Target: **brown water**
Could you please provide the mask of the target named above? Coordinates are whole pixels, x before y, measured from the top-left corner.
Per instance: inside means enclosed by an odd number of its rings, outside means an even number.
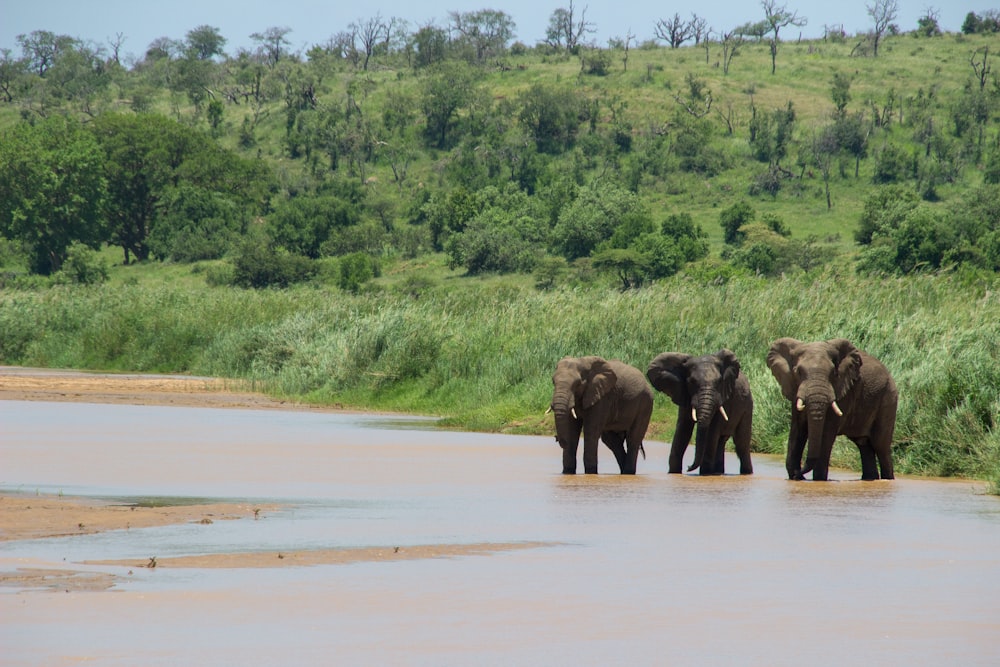
[[[435,432],[424,422],[314,413],[0,402],[0,489],[102,496],[231,499],[287,503],[288,509],[257,521],[234,521],[1,544],[0,568],[57,567],[125,574],[116,568],[76,565],[82,561],[223,552],[493,542],[549,542],[552,546],[482,556],[274,569],[219,570],[175,569],[137,570],[109,593],[45,593],[0,588],[0,665],[205,665],[508,665],[512,664],[767,665],[1000,665],[1000,501],[970,483],[906,479],[862,484],[854,473],[833,471],[831,483],[788,482],[781,461],[757,455],[753,477],[702,478],[666,475],[668,445],[650,441],[638,475],[561,476],[560,452],[553,439]],[[611,452],[603,450],[601,470],[616,470]]]

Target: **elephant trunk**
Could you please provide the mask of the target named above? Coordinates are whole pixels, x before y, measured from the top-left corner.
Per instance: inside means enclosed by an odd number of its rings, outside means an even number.
[[[797,400],[796,405],[797,410],[806,413],[807,427],[807,450],[805,464],[800,474],[804,475],[812,471],[829,454],[825,450],[826,445],[825,438],[826,422],[829,410],[833,410],[838,416],[842,413],[837,405],[831,388],[822,387],[809,392],[803,392]]]
[[[575,397],[570,391],[558,391],[554,394],[550,409],[554,414],[556,433],[556,438],[560,446],[564,448],[578,441],[581,428],[581,423],[575,409]]]
[[[701,467],[704,461],[707,447],[706,442],[712,421],[715,417],[717,411],[721,411],[724,416],[726,414],[711,391],[703,391],[698,394],[693,403],[692,412],[692,418],[696,423],[695,448],[695,459],[688,469],[689,472]]]

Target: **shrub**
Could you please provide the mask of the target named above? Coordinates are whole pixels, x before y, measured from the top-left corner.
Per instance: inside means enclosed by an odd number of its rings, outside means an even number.
[[[381,274],[380,268],[376,259],[363,252],[356,252],[343,257],[340,261],[338,284],[340,288],[353,293],[359,292],[362,286]]]
[[[310,279],[316,272],[316,265],[306,257],[291,254],[286,251],[272,247],[269,243],[256,239],[249,239],[243,243],[238,253],[233,259],[233,285],[246,288],[284,287]]]
[[[60,270],[52,277],[56,283],[70,283],[86,285],[105,283],[109,277],[109,271],[106,261],[94,250],[81,243],[74,243],[67,249],[67,256]]]

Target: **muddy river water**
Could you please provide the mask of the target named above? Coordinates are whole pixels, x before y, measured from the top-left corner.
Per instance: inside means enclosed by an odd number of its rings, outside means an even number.
[[[911,479],[863,483],[849,471],[833,471],[830,483],[789,482],[780,460],[756,455],[754,476],[712,478],[666,475],[668,444],[649,441],[635,477],[613,475],[614,457],[601,451],[601,476],[562,476],[559,450],[551,437],[518,437],[436,431],[424,420],[307,412],[0,401],[0,490],[128,499],[149,498],[250,501],[280,507],[261,518],[0,543],[0,569],[47,567],[110,572],[121,577],[110,591],[59,593],[0,588],[0,665],[605,665],[1000,665],[1000,500],[973,483]],[[82,564],[86,561],[217,553],[479,543],[524,544],[527,548],[453,557],[274,568],[130,568]]]

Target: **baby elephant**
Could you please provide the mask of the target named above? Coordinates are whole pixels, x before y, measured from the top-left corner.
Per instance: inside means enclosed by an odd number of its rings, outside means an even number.
[[[584,467],[587,474],[597,473],[598,453],[598,441],[603,440],[615,456],[622,474],[635,474],[638,454],[643,450],[643,441],[651,416],[653,404],[653,394],[640,370],[622,362],[594,356],[575,358],[568,357],[559,361],[553,376],[553,396],[550,407],[555,417],[556,439],[563,451],[563,474],[572,474],[576,472],[579,438],[582,430],[584,439]]]
[[[658,355],[649,365],[647,376],[654,387],[668,396],[679,408],[669,459],[669,473],[681,473],[683,456],[697,424],[695,459],[688,471],[700,468],[700,475],[724,475],[724,453],[726,441],[731,437],[740,461],[740,474],[749,474],[753,472],[750,452],[753,403],[749,382],[740,369],[739,361],[733,352],[723,349],[713,354],[698,357],[676,352],[668,352]]]

